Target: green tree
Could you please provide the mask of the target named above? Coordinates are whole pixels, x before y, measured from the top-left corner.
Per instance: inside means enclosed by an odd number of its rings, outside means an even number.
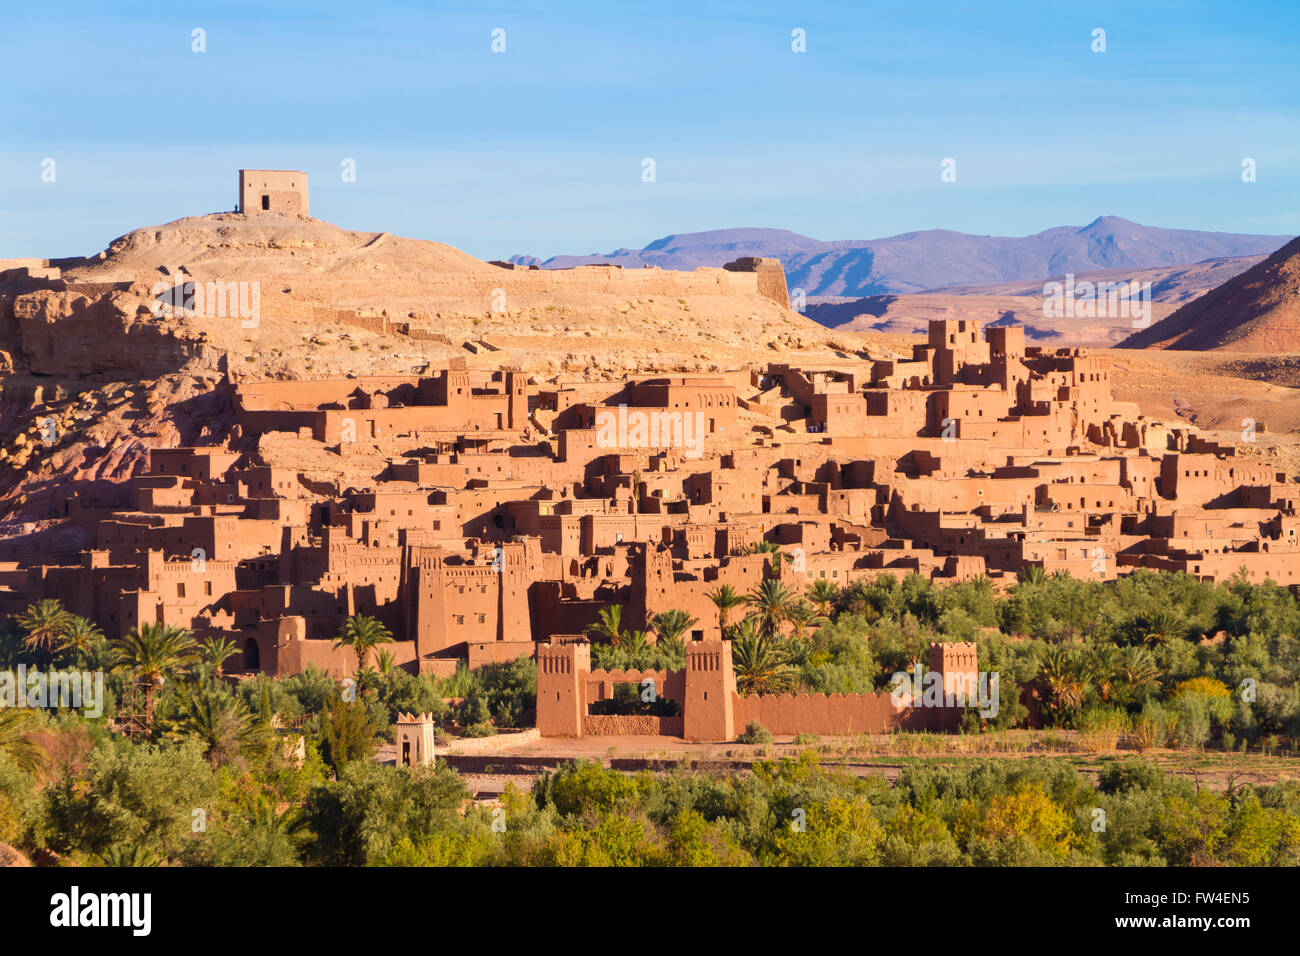
[[[0,754],[6,757],[22,770],[29,773],[37,771],[46,763],[46,752],[30,738],[29,734],[34,728],[34,718],[32,714],[15,708],[0,706]]]
[[[806,588],[805,596],[813,605],[819,614],[829,618],[831,606],[839,596],[839,587],[831,581],[823,578],[812,581]]]
[[[377,730],[363,704],[356,702],[346,702],[337,697],[326,712],[321,716],[320,743],[321,757],[337,774],[341,774],[350,762],[367,760],[375,751]]]
[[[728,625],[728,617],[732,610],[746,603],[745,597],[737,592],[729,585],[723,584],[707,595],[718,609],[719,630],[724,632]]]
[[[145,715],[148,726],[153,727],[156,696],[168,674],[188,667],[198,661],[195,641],[187,629],[160,623],[144,623],[131,629],[128,634],[114,642],[114,663],[117,668],[143,684],[145,692]]]
[[[829,619],[823,615],[817,612],[815,608],[802,598],[791,603],[785,613],[785,618],[791,625],[791,637],[797,640],[801,640],[809,628],[817,629],[829,623]]]
[[[746,618],[731,629],[733,667],[738,691],[743,695],[780,693],[792,689],[797,679],[797,670],[790,665],[788,652],[779,639],[765,632],[754,618]]]
[[[334,644],[335,649],[346,646],[351,647],[356,657],[358,674],[364,671],[368,655],[376,646],[393,642],[393,636],[387,627],[377,619],[363,614],[356,614],[348,617]]]
[[[220,684],[203,684],[183,692],[177,719],[174,723],[176,733],[198,739],[202,745],[205,758],[217,766],[225,765],[242,753],[259,751],[265,743],[268,735],[268,727],[253,716],[243,701]]]
[[[611,644],[616,645],[620,644],[622,632],[622,619],[623,605],[614,604],[601,609],[598,613],[598,620],[596,624],[587,629],[589,633],[602,638]]]
[[[665,649],[671,648],[675,652],[683,650],[685,645],[684,635],[697,623],[697,619],[678,609],[671,609],[654,615],[649,623],[656,636],[657,643],[664,645]]]
[[[84,617],[69,614],[60,632],[59,652],[68,655],[75,664],[82,665],[93,658],[96,648],[104,639],[103,631],[93,622]]]
[[[24,633],[24,644],[27,650],[46,661],[50,660],[59,648],[59,643],[72,616],[59,601],[52,599],[43,599],[28,606],[17,620]]]
[[[236,643],[223,637],[209,637],[204,641],[200,652],[202,661],[211,668],[213,676],[220,681],[224,675],[224,665],[226,661],[240,653]]]
[[[787,621],[789,612],[795,601],[794,593],[780,581],[769,579],[760,583],[746,598],[746,603],[754,609],[752,613],[757,617],[761,628],[767,636],[778,636],[782,622]]]

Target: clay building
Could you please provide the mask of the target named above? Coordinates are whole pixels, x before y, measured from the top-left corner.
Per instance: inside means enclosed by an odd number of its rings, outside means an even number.
[[[296,170],[241,169],[238,173],[238,211],[250,216],[265,213],[280,213],[309,215],[307,176],[304,172]]]

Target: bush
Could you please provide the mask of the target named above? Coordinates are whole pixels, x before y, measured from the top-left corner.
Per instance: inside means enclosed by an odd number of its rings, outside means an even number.
[[[1107,751],[1116,749],[1119,740],[1130,728],[1130,722],[1126,714],[1121,710],[1111,707],[1093,706],[1084,710],[1079,719],[1079,740],[1090,751]]]
[[[1133,720],[1133,741],[1135,746],[1142,750],[1162,747],[1166,744],[1168,718],[1163,706],[1155,702],[1147,702],[1141,711]]]
[[[752,721],[746,726],[745,731],[736,738],[737,742],[748,744],[766,744],[774,742],[774,736],[757,721]]]

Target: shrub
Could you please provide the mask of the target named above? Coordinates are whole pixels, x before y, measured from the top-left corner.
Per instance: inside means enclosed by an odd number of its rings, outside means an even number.
[[[743,733],[736,738],[737,742],[748,744],[766,744],[774,742],[774,736],[757,721],[751,721],[746,727]]]
[[[1155,702],[1148,702],[1143,707],[1141,712],[1134,717],[1132,738],[1135,746],[1143,750],[1164,746],[1167,738],[1167,716],[1163,706]]]
[[[1086,749],[1094,751],[1107,751],[1116,749],[1120,737],[1130,729],[1130,722],[1126,714],[1121,710],[1110,707],[1094,706],[1084,710],[1079,719],[1079,739]]]

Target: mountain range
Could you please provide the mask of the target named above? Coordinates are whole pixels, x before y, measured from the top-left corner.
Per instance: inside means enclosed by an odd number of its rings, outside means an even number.
[[[1218,258],[1268,255],[1293,238],[1148,227],[1117,216],[1102,216],[1085,226],[1059,226],[1025,237],[982,236],[947,230],[923,230],[880,239],[822,241],[781,229],[739,228],[669,235],[639,249],[619,249],[607,254],[562,255],[543,260],[521,254],[509,261],[555,270],[602,262],[632,268],[649,266],[686,271],[703,266],[718,266],[742,256],[767,256],[782,260],[790,289],[803,289],[805,296],[849,297],[922,292],[961,286],[982,286],[1103,270],[1130,270],[1190,264]]]

